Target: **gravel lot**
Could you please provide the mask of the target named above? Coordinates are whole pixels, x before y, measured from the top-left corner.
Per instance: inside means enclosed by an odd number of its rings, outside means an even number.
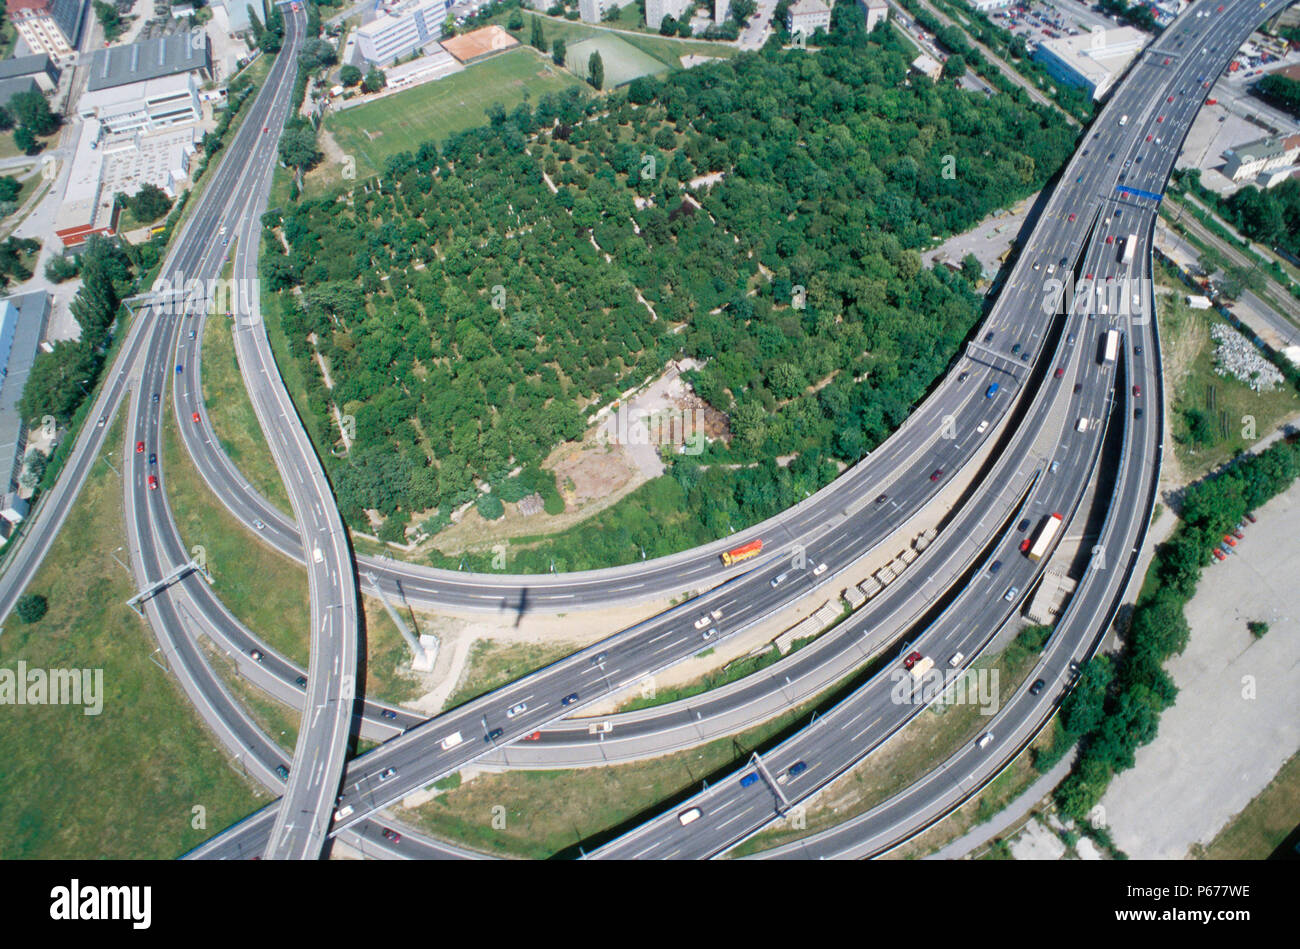
[[[1237,555],[1206,568],[1198,593],[1185,610],[1192,631],[1187,651],[1166,665],[1181,692],[1175,706],[1164,713],[1156,741],[1137,752],[1137,766],[1114,780],[1102,803],[1116,844],[1132,858],[1180,859],[1194,842],[1206,843],[1263,789],[1300,744],[1300,717],[1296,713],[1295,698],[1300,689],[1300,607],[1295,594],[1300,565],[1300,483],[1295,486],[1257,511],[1258,524],[1248,526]],[[1258,641],[1245,628],[1250,620],[1265,620],[1272,628]]]

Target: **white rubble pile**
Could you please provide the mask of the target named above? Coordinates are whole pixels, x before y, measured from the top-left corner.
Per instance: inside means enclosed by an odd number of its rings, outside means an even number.
[[[1211,335],[1218,345],[1215,353],[1216,373],[1222,376],[1231,376],[1245,383],[1256,392],[1270,391],[1285,380],[1282,373],[1266,359],[1246,337],[1228,326],[1217,323],[1211,326]]]

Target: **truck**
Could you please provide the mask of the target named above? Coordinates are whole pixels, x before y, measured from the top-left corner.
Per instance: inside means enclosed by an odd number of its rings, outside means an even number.
[[[909,671],[914,680],[919,681],[923,679],[926,673],[934,668],[934,662],[932,658],[928,657],[924,657],[912,665]]]
[[[1103,359],[1103,363],[1115,362],[1118,353],[1119,339],[1119,334],[1118,330],[1112,329],[1107,331],[1104,338]]]
[[[1133,261],[1137,240],[1137,234],[1130,234],[1124,240],[1124,248],[1122,253],[1121,262],[1126,265]]]
[[[1060,528],[1063,520],[1059,513],[1054,513],[1049,517],[1045,519],[1033,544],[1028,551],[1027,555],[1030,560],[1036,562],[1040,560],[1047,551]]]
[[[723,566],[729,566],[759,554],[763,548],[763,542],[760,538],[728,551],[724,552],[720,555]]]

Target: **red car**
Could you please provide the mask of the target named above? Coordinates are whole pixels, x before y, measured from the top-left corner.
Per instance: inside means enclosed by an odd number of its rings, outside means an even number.
[[[263,133],[267,133],[269,129],[267,129],[269,128],[264,126],[262,130]]]
[[[158,481],[155,475],[150,474],[148,477],[147,481],[149,489],[154,490],[158,489]]]
[[[1171,104],[1174,100],[1174,95],[1169,95],[1167,98],[1167,102]]]
[[[536,741],[540,740],[541,736],[541,731],[535,731],[528,735],[524,736],[523,740],[528,741]]]
[[[1076,215],[1075,213],[1071,213],[1068,217],[1069,222],[1073,222],[1076,221]]]
[[[142,441],[137,441],[135,449],[136,453],[143,453],[145,449],[145,443]]]
[[[1223,538],[1223,542],[1227,543],[1231,547],[1235,547],[1237,544],[1236,539],[1229,535],[1225,534]]]
[[[1157,117],[1157,122],[1158,124],[1163,122],[1163,115],[1161,115]]]
[[[1216,7],[1216,12],[1223,12],[1224,8],[1223,4]]]
[[[389,829],[383,829],[383,837],[393,843],[399,843],[402,839],[401,834]]]
[[[1216,559],[1221,561],[1226,560],[1227,556],[1222,550],[1217,547],[1212,549],[1212,553]]]
[[[1171,59],[1167,57],[1163,59],[1163,65],[1167,66],[1171,64]]]
[[[1088,280],[1092,280],[1094,278],[1094,274],[1092,272],[1088,272],[1086,275],[1086,279]]]
[[[1106,244],[1114,244],[1114,235],[1108,235],[1106,239]]]
[[[905,658],[904,663],[905,669],[909,670],[918,662],[922,659],[921,653],[914,651]]]
[[[1136,384],[1132,386],[1132,392],[1133,396],[1137,397],[1141,397],[1141,386]]]
[[[940,480],[944,473],[942,469],[936,469],[930,476],[930,480],[933,482]]]
[[[1064,371],[1063,367],[1059,367],[1055,370],[1054,377],[1056,379],[1061,379],[1064,375]]]
[[[1257,517],[1252,513],[1248,512],[1243,516],[1252,524],[1257,522]]]
[[[192,418],[193,422],[198,423],[200,422],[200,418],[199,413],[196,411],[192,413]]]
[[[1031,538],[1027,537],[1021,542],[1019,549],[1021,553],[1027,553],[1031,545]]]
[[[1153,138],[1153,135],[1149,134],[1146,137],[1146,142],[1152,142]]]

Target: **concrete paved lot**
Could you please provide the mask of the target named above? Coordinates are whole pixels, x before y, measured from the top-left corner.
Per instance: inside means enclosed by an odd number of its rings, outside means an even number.
[[[1300,744],[1300,723],[1295,696],[1300,693],[1300,517],[1300,483],[1257,512],[1259,523],[1249,526],[1235,556],[1206,569],[1197,594],[1186,610],[1192,632],[1187,651],[1166,666],[1180,690],[1176,705],[1164,713],[1156,741],[1138,751],[1136,767],[1116,778],[1102,802],[1116,844],[1132,858],[1180,859],[1194,842],[1206,843],[1262,790]],[[1258,641],[1245,628],[1249,620],[1265,620],[1272,628]]]

